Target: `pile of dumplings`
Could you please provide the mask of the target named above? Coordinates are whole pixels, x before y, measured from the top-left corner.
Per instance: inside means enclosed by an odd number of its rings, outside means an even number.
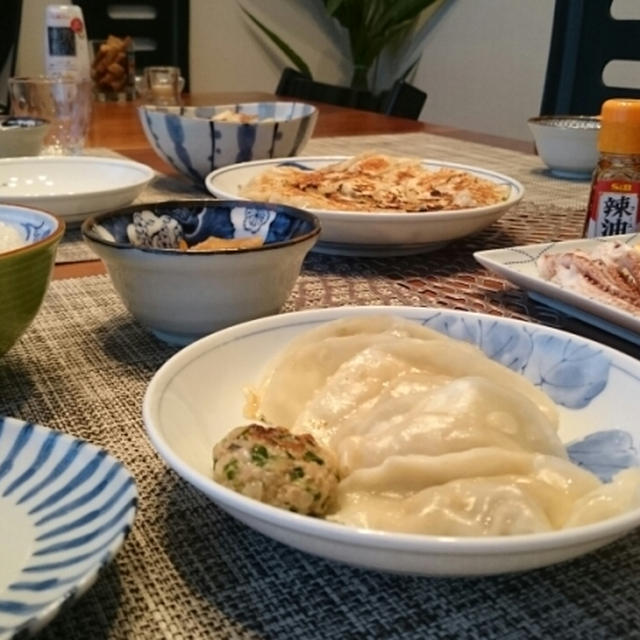
[[[522,376],[486,357],[478,348],[402,318],[384,315],[354,317],[327,323],[299,336],[270,364],[261,382],[252,392],[246,410],[252,417],[298,434],[309,433],[336,455],[341,479],[335,508],[327,519],[350,526],[387,531],[452,536],[485,536],[539,533],[574,527],[609,518],[639,505],[640,469],[621,470],[608,484],[603,484],[595,475],[571,462],[558,435],[558,410],[549,397]]]

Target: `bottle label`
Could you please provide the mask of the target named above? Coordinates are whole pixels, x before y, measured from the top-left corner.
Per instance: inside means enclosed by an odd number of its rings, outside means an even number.
[[[89,79],[89,59],[88,44],[82,11],[79,6],[71,5],[49,5],[46,10],[45,27],[45,69],[47,74],[71,74],[83,79]]]
[[[630,233],[640,229],[639,205],[640,199],[640,182],[636,182],[621,180],[601,180],[594,184],[591,195],[587,222],[584,235],[588,237],[607,236]]]
[[[48,34],[49,56],[76,56],[76,43],[75,34],[70,27],[58,26],[48,26]]]

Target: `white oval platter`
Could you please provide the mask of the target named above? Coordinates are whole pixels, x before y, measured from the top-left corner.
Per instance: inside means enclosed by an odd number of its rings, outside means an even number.
[[[312,250],[337,255],[382,256],[410,255],[434,250],[453,240],[475,233],[497,220],[523,197],[524,188],[519,182],[508,176],[478,167],[461,164],[431,160],[422,160],[423,167],[433,170],[444,167],[461,170],[496,183],[509,186],[509,195],[505,200],[494,205],[449,211],[419,212],[358,212],[308,209],[320,218],[322,229],[320,240]],[[241,199],[240,191],[251,179],[266,169],[285,163],[315,169],[347,159],[347,156],[318,156],[271,159],[237,164],[216,170],[206,176],[205,185],[211,194],[222,199]]]

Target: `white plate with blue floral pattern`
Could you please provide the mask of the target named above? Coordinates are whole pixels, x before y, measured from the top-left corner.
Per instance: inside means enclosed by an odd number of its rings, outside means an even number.
[[[531,297],[563,312],[636,344],[640,344],[640,316],[636,315],[580,293],[568,290],[552,282],[545,280],[540,274],[536,264],[541,255],[579,250],[590,253],[599,243],[617,241],[631,246],[640,245],[640,232],[624,235],[517,246],[503,249],[486,250],[473,253],[476,260],[490,270],[528,291]]]
[[[640,425],[637,398],[640,393],[640,361],[602,345],[552,328],[511,319],[444,309],[375,306],[334,308],[282,314],[237,325],[204,338],[177,353],[155,374],[146,393],[142,414],[151,440],[168,465],[234,517],[268,536],[309,553],[366,568],[425,575],[472,576],[531,569],[574,558],[605,545],[640,525],[640,508],[594,524],[547,533],[481,538],[469,538],[390,533],[358,529],[285,511],[240,495],[212,481],[211,447],[236,426],[243,423],[244,388],[257,382],[266,363],[298,334],[320,324],[352,315],[389,313],[409,318],[449,335],[478,345],[489,357],[517,371],[544,389],[560,408],[560,436],[574,461],[587,467],[605,481],[618,469],[639,466]]]
[[[463,164],[424,159],[421,166],[432,171],[447,168],[466,172],[483,179],[505,186],[508,194],[505,200],[495,204],[467,209],[414,212],[397,211],[391,212],[319,210],[308,209],[320,219],[322,229],[319,241],[311,251],[339,255],[370,256],[392,256],[416,254],[435,250],[452,241],[479,231],[497,220],[523,197],[525,187],[511,177],[482,168]],[[206,177],[205,187],[215,196],[221,199],[242,199],[240,191],[251,179],[270,168],[282,164],[294,165],[303,169],[314,169],[345,160],[348,156],[299,157],[279,158],[241,163],[215,170]]]
[[[83,593],[93,584],[100,570],[115,554],[132,526],[136,510],[137,492],[133,478],[120,462],[95,445],[51,429],[11,418],[0,418],[0,638],[5,639],[39,630],[58,613],[62,605]]]

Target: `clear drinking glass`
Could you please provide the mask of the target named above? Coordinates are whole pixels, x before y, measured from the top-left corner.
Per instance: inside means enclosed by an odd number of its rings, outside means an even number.
[[[171,66],[153,66],[151,67],[145,67],[143,74],[142,97],[144,101],[150,104],[165,106],[178,105],[182,104],[180,95],[185,81],[180,77],[180,68]]]
[[[85,143],[91,116],[91,83],[87,81],[79,81],[72,77],[64,76],[10,77],[9,82],[11,115],[38,117],[50,121],[49,131],[45,138],[42,154],[76,154],[81,152]]]

